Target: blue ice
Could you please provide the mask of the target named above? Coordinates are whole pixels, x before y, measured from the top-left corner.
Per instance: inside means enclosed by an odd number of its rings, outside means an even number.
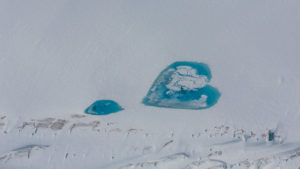
[[[183,109],[205,109],[211,107],[216,104],[221,95],[217,88],[210,86],[209,83],[212,77],[209,67],[205,63],[189,62],[175,62],[162,71],[156,79],[152,85],[146,96],[143,100],[143,104],[150,106]]]
[[[123,109],[119,104],[112,100],[98,100],[89,106],[85,111],[86,114],[97,115],[107,115],[113,113],[115,113],[119,111],[123,110]]]

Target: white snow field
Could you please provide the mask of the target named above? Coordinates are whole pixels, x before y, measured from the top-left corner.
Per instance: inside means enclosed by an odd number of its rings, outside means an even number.
[[[22,0],[0,0],[0,169],[300,169],[300,0],[158,0]],[[198,110],[175,109],[146,106],[142,102],[153,82],[162,70],[175,61],[189,61],[205,63],[211,68],[212,78],[209,84],[217,88],[221,94],[217,104],[208,109]],[[125,110],[104,116],[84,115],[84,110],[95,101],[102,99],[116,100]]]

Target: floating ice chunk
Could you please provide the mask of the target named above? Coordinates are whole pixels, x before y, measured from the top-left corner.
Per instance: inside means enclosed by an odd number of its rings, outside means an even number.
[[[143,100],[143,104],[151,106],[174,108],[187,109],[202,109],[210,107],[217,103],[220,96],[219,91],[215,88],[209,85],[208,84],[211,78],[211,74],[209,69],[207,65],[202,63],[192,62],[175,62],[162,71],[154,82],[147,95]]]
[[[85,111],[86,114],[97,115],[107,115],[113,113],[115,113],[119,111],[123,110],[123,109],[119,104],[114,101],[110,100],[98,100],[88,107]]]
[[[201,88],[207,85],[208,81],[208,78],[204,75],[198,75],[196,72],[196,70],[188,66],[179,66],[176,71],[172,74],[171,78],[172,80],[167,84],[167,88],[174,91],[187,90],[191,90],[199,88]]]

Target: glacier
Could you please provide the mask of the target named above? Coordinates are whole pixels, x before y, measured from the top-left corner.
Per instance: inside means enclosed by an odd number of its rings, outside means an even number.
[[[224,1],[206,0],[163,0],[159,1],[123,0],[25,0],[0,0],[0,169],[173,169],[298,169],[300,165],[300,77],[300,47],[300,0],[228,0]],[[96,115],[85,113],[86,108],[97,100],[112,100],[125,110],[105,115]],[[168,76],[169,80],[162,78],[160,83],[156,83],[160,76],[173,62],[178,64]],[[216,103],[207,103],[214,94],[219,95]],[[154,106],[142,103],[144,98]],[[151,91],[153,85],[163,87]],[[200,63],[201,69],[196,69]]]

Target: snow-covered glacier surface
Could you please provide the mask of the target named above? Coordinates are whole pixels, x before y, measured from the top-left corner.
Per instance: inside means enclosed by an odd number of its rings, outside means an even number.
[[[236,1],[195,0],[185,1],[173,0],[151,1],[132,0],[128,1],[80,0],[0,0],[0,169],[198,169],[299,169],[300,165],[300,96],[300,58],[300,0],[254,0]],[[95,106],[90,104],[98,100],[113,100],[117,104],[108,104],[101,102]],[[116,113],[107,114],[103,112],[103,106],[109,112],[112,108],[125,109]],[[205,94],[207,87],[216,91],[218,95]],[[105,116],[94,116],[83,111],[92,113],[104,113]],[[171,69],[171,73],[161,77],[163,71]],[[214,104],[207,103],[213,97]]]

